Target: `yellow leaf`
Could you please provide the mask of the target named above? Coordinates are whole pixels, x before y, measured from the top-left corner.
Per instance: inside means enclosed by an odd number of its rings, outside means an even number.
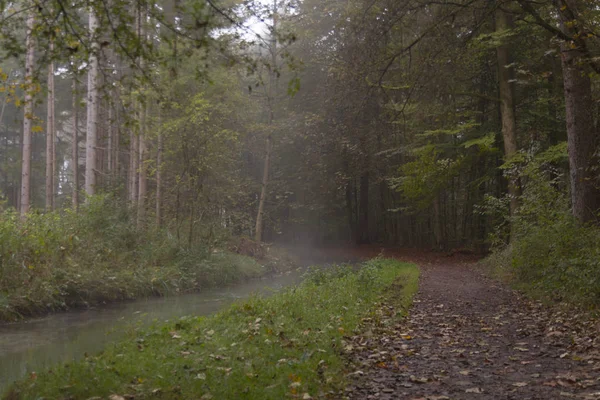
[[[36,125],[32,127],[32,132],[36,133],[41,132],[43,131],[42,127],[40,125]]]

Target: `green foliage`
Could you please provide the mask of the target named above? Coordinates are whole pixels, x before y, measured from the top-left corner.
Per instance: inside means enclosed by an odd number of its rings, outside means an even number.
[[[369,314],[378,298],[396,279],[403,285],[402,293],[390,293],[399,308],[407,306],[417,289],[418,271],[416,266],[388,259],[375,259],[354,273],[348,267],[336,267],[325,272],[327,279],[309,279],[298,287],[286,290],[268,298],[256,297],[233,306],[212,317],[187,317],[171,323],[146,329],[133,329],[127,339],[107,349],[104,353],[39,374],[36,380],[20,382],[7,393],[7,399],[62,398],[86,399],[92,396],[106,397],[113,394],[147,397],[159,396],[163,399],[199,398],[238,399],[282,399],[288,397],[303,397],[305,393],[315,397],[332,390],[339,390],[344,384],[344,360],[340,351],[344,346],[344,337],[357,329],[362,318],[368,315],[377,320],[376,313]]]
[[[505,276],[510,275],[518,287],[555,300],[561,300],[592,307],[600,306],[600,227],[580,225],[571,215],[565,177],[556,166],[559,162],[565,162],[566,144],[559,144],[533,157],[525,167],[522,175],[523,193],[518,214],[511,219],[514,236],[510,247],[499,247],[488,261],[498,273]]]
[[[431,145],[420,148],[416,153],[417,158],[414,161],[406,163],[399,169],[402,176],[399,180],[398,190],[402,192],[408,199],[416,204],[417,208],[422,209],[429,207],[441,190],[456,173],[460,165],[459,161],[441,157],[441,153],[434,146]]]
[[[221,285],[258,276],[272,270],[249,257],[223,252],[211,252],[206,246],[196,245],[190,248],[182,244],[167,231],[150,228],[145,230],[136,230],[135,215],[113,197],[107,195],[91,197],[78,213],[68,210],[61,214],[56,212],[44,214],[32,213],[22,222],[14,211],[4,211],[0,217],[0,299],[0,320],[17,319],[24,316],[71,307],[152,295],[162,295],[199,289],[208,286]],[[291,267],[282,262],[279,268]]]

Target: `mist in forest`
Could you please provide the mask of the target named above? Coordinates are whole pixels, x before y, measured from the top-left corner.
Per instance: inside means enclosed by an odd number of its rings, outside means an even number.
[[[26,3],[5,3],[2,10],[2,37],[0,139],[0,189],[6,233],[53,238],[14,243],[22,265],[49,264],[55,247],[73,250],[93,233],[106,242],[96,254],[143,254],[136,249],[144,243],[158,243],[168,261],[176,252],[198,252],[198,257],[243,248],[242,241],[252,242],[240,255],[264,254],[271,247],[299,248],[311,255],[315,249],[365,245],[479,253],[502,250],[524,238],[544,237],[554,222],[567,225],[577,237],[579,226],[595,227],[599,208],[597,154],[598,21],[595,6],[578,1],[560,6],[523,1],[469,2],[299,0],[118,2],[109,8],[84,0],[67,4],[48,2],[33,8]]]

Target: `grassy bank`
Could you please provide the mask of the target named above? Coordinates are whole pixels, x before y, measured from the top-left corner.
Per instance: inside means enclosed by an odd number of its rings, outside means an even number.
[[[232,283],[293,266],[293,260],[275,249],[269,249],[257,259],[223,250],[217,251],[200,243],[184,243],[165,229],[137,229],[134,214],[112,203],[110,198],[97,197],[93,199],[77,213],[70,211],[41,214],[33,213],[23,222],[15,212],[6,211],[0,214],[0,321],[10,321],[59,310],[150,296],[161,296]]]
[[[292,398],[309,399],[340,388],[344,382],[344,368],[342,352],[342,338],[353,333],[362,318],[368,316],[378,298],[396,281],[402,284],[401,296],[393,296],[398,305],[407,307],[417,288],[418,270],[416,266],[387,259],[376,259],[365,263],[358,273],[349,267],[336,267],[327,271],[313,272],[302,285],[267,298],[253,298],[210,317],[185,318],[171,324],[140,330],[132,330],[127,339],[107,349],[104,353],[73,364],[65,365],[18,383],[6,393],[4,399],[106,399],[113,395],[138,399],[277,399]]]

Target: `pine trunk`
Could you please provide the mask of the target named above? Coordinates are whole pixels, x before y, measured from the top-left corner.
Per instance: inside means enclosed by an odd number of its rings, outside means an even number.
[[[594,154],[598,145],[598,132],[594,122],[594,102],[589,70],[582,47],[586,43],[578,42],[562,42],[561,47],[561,58],[563,74],[567,131],[572,207],[572,213],[581,223],[598,222],[597,212],[600,207],[600,194],[597,188],[597,175],[594,171]],[[577,2],[568,4],[558,1],[558,11],[560,17],[561,29],[569,36],[577,35],[576,25],[571,22],[574,18],[572,14]]]

